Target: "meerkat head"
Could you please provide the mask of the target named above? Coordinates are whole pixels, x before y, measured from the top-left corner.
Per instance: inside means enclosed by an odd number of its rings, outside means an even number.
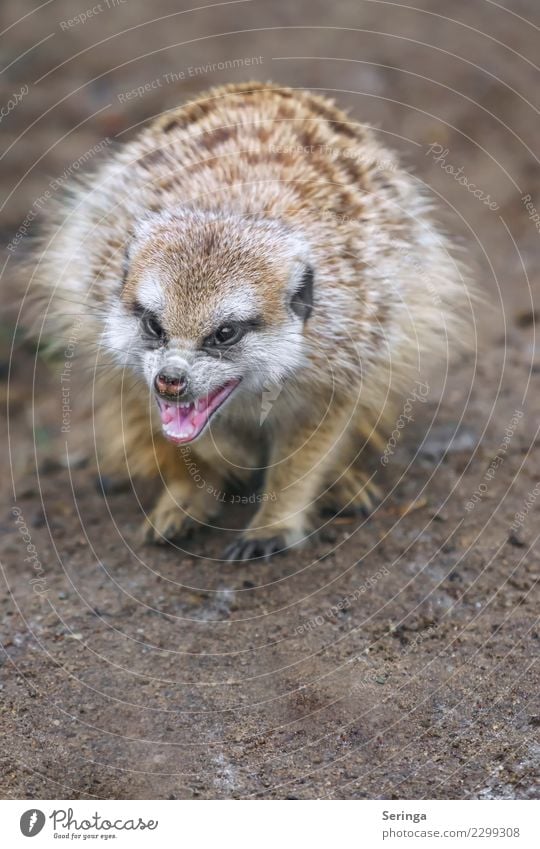
[[[259,394],[270,385],[279,385],[304,365],[304,326],[312,311],[313,277],[308,248],[304,240],[275,221],[182,209],[147,217],[136,225],[125,254],[124,277],[119,295],[112,302],[105,329],[105,342],[124,364],[143,374],[156,400],[165,436],[180,444],[196,439],[204,430],[211,417],[225,404],[241,403],[246,394]]]

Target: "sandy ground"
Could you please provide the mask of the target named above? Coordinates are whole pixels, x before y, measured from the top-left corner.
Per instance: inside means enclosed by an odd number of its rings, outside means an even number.
[[[538,438],[540,359],[534,343],[538,315],[540,235],[522,196],[540,208],[537,70],[539,11],[533,0],[500,4],[485,0],[423,1],[416,10],[381,2],[240,2],[183,14],[183,4],[153,2],[151,21],[142,1],[105,5],[90,20],[70,23],[86,6],[58,0],[14,25],[3,39],[1,103],[22,91],[20,102],[3,117],[2,231],[8,242],[51,181],[105,137],[123,140],[139,123],[213,83],[257,77],[328,91],[397,149],[437,201],[441,220],[465,251],[486,302],[474,309],[478,342],[475,353],[453,364],[414,413],[386,470],[376,473],[387,495],[372,517],[328,521],[314,546],[266,564],[223,565],[218,556],[232,533],[215,531],[177,548],[140,548],[136,530],[152,493],[96,486],[91,428],[87,425],[87,448],[68,469],[60,431],[61,401],[59,378],[18,333],[9,382],[9,429],[2,458],[1,560],[3,569],[0,794],[5,797],[63,798],[531,798],[539,795],[538,612],[540,472]],[[8,373],[15,314],[11,309],[2,323],[2,394],[8,398]],[[4,0],[3,29],[34,8],[32,3]],[[3,290],[13,296],[12,269],[25,250],[24,238],[3,269]],[[28,536],[42,565],[45,580],[38,586],[27,552]],[[484,196],[476,197],[459,183],[448,166],[472,180]],[[225,524],[245,522],[249,507],[232,509]],[[439,162],[428,146],[435,144],[447,151]]]

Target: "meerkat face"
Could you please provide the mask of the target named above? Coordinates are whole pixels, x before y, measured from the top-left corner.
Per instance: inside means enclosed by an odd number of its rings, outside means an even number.
[[[252,220],[187,210],[150,216],[137,225],[126,251],[124,277],[119,298],[114,298],[105,328],[105,342],[121,361],[143,375],[156,400],[164,435],[178,443],[190,442],[200,436],[212,416],[226,405],[230,413],[250,395],[260,395],[270,385],[280,385],[305,364],[304,326],[312,311],[313,275],[306,243],[275,221]]]

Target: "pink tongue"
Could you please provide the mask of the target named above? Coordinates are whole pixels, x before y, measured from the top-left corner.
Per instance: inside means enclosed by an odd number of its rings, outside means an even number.
[[[207,395],[196,400],[188,405],[170,404],[159,399],[158,404],[164,433],[170,439],[176,442],[188,442],[197,437],[206,424],[211,414],[230,393],[238,381],[231,382]]]
[[[166,435],[175,440],[190,440],[197,436],[201,431],[207,421],[209,412],[208,405],[209,398],[204,398],[186,407],[182,407],[178,405],[160,404],[161,421]]]

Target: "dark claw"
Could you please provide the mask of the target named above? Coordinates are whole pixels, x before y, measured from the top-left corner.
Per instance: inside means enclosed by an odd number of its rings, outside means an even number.
[[[341,514],[345,517],[351,517],[351,518],[360,516],[366,518],[367,518],[373,513],[373,507],[372,503],[369,507],[365,505],[357,505],[350,507],[344,509]]]
[[[275,536],[270,538],[256,539],[247,539],[242,537],[228,546],[223,554],[226,561],[238,561],[245,562],[254,559],[262,558],[267,562],[274,554],[282,552],[285,548],[285,542],[281,536]]]
[[[331,507],[324,507],[321,512],[322,518],[333,519],[340,517],[343,518],[356,518],[360,516],[367,519],[373,511],[372,507],[369,508],[364,505],[348,505],[346,508],[336,505]]]
[[[193,536],[195,529],[195,523],[192,521],[185,521],[180,529],[175,523],[170,524],[165,530],[158,535],[154,528],[150,528],[147,533],[146,541],[159,546],[165,546],[187,540]]]
[[[171,524],[162,532],[162,536],[165,542],[172,541],[179,533],[179,529],[173,524]]]

